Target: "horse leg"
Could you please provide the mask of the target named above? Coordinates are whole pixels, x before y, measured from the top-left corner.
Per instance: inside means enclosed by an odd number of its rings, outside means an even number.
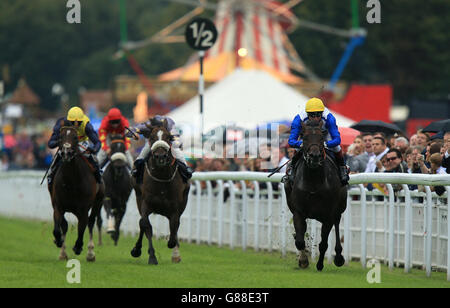
[[[99,234],[99,238],[98,245],[101,246],[102,246],[102,223],[103,221],[101,215],[100,213],[97,217],[97,222],[96,220],[98,232]]]
[[[335,249],[336,255],[334,259],[334,264],[338,267],[340,267],[344,265],[345,261],[344,257],[342,255],[342,247],[340,239],[339,230],[340,216],[339,219],[337,219],[334,226],[335,226],[336,242]]]
[[[68,228],[68,224],[63,215],[62,217],[61,223],[62,237],[62,245],[60,253],[59,260],[68,260],[68,257],[65,250],[66,247],[65,242],[66,235]]]
[[[104,200],[104,205],[106,213],[107,219],[107,233],[111,233],[110,234],[114,233],[114,216],[112,212],[112,199],[109,197],[105,197]]]
[[[88,252],[87,257],[87,261],[92,262],[96,261],[95,260],[94,246],[93,235],[93,231],[96,220],[101,220],[101,208],[103,204],[103,194],[99,193],[96,197],[93,204],[89,218],[88,222],[89,236]],[[99,231],[99,241],[101,244],[101,228]],[[101,227],[101,223],[100,221],[100,225]]]
[[[179,250],[179,246],[178,244],[173,248],[172,255],[172,263],[180,263],[181,261],[181,256]]]
[[[148,215],[145,215],[141,218],[140,223],[140,227],[142,231],[143,229],[148,240],[148,246],[149,244],[148,253],[149,255],[148,264],[152,264],[156,265],[158,264],[157,257],[156,259],[154,248],[152,242],[152,238],[153,232],[152,228]]]
[[[58,209],[55,208],[54,211],[53,215],[54,223],[54,227],[53,234],[55,239],[54,242],[58,248],[61,248],[63,244],[63,242],[61,236],[61,225],[63,214],[62,216]]]
[[[83,245],[83,238],[87,223],[88,219],[88,214],[87,212],[76,216],[78,219],[78,237],[75,244],[73,248],[73,250],[76,255],[80,255],[82,251]]]
[[[87,256],[86,258],[88,262],[94,262],[95,260],[94,246],[93,235],[93,230],[95,223],[96,217],[96,213],[93,208],[89,217],[88,222],[89,237],[88,250]]]
[[[142,244],[142,240],[143,238],[144,232],[140,226],[140,233],[137,241],[134,247],[131,252],[131,255],[136,258],[139,257],[140,257],[141,253]]]
[[[123,219],[125,213],[121,211],[117,211],[116,217],[115,220],[115,232],[112,234],[115,246],[117,246],[120,234],[120,226]]]
[[[180,222],[180,218],[178,214],[174,214],[169,220],[170,230],[170,237],[168,243],[168,248],[171,249],[173,248],[172,259],[172,263],[177,263],[181,262],[181,257],[179,251],[179,244],[177,234]]]
[[[328,247],[328,240],[329,234],[333,225],[332,226],[332,222],[327,224],[323,224],[321,230],[321,241],[319,245],[319,253],[320,251],[319,259],[316,265],[316,267],[318,271],[322,271],[322,270],[324,266],[323,265],[324,257]]]
[[[298,213],[294,212],[293,219],[294,223],[294,227],[296,232],[294,236],[296,248],[299,250],[299,267],[303,268],[307,268],[309,265],[308,257],[306,252],[305,249],[306,244],[305,246],[304,236],[307,228],[306,219],[300,216]]]

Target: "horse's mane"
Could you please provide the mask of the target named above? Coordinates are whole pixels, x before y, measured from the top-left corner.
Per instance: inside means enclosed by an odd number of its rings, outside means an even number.
[[[305,127],[310,127],[312,128],[321,127],[322,120],[318,121],[314,121],[308,120],[305,122]]]

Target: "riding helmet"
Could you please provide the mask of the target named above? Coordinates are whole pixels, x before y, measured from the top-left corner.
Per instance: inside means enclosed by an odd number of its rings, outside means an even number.
[[[321,99],[317,98],[311,98],[306,102],[306,106],[305,111],[308,112],[323,112],[325,108],[323,103]]]
[[[78,107],[74,107],[70,109],[67,116],[67,120],[70,121],[83,121],[84,117],[84,113],[82,109]]]

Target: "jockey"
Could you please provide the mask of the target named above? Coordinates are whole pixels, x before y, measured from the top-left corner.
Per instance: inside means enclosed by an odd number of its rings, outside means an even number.
[[[99,131],[99,135],[102,146],[100,151],[97,156],[99,164],[102,169],[107,161],[108,156],[110,152],[108,136],[113,135],[120,135],[124,137],[125,144],[126,150],[125,154],[127,158],[130,171],[133,164],[133,159],[131,154],[129,150],[130,144],[130,139],[125,136],[126,131],[125,127],[129,127],[129,121],[123,116],[118,108],[111,108],[108,113],[103,119],[100,126]]]
[[[326,138],[326,148],[334,152],[340,172],[340,178],[343,185],[347,185],[349,179],[347,166],[345,165],[344,158],[341,147],[340,146],[341,140],[335,118],[327,108],[326,109],[321,99],[316,98],[312,98],[306,102],[305,110],[300,112],[294,119],[291,126],[291,131],[289,139],[289,145],[294,148],[298,148],[302,151],[302,145],[303,141],[298,139],[301,133],[303,123],[309,120],[312,121],[319,121],[321,120],[325,122],[324,128],[328,131]],[[286,172],[285,180],[292,182],[295,175],[295,169],[298,159],[301,155],[297,154],[293,158]]]
[[[175,129],[175,122],[171,118],[164,116],[156,115],[153,119],[161,122],[167,120],[168,125],[168,129],[173,138],[171,142],[171,151],[177,162],[179,167],[180,173],[185,181],[191,178],[192,174],[192,170],[190,168],[187,164],[184,156],[181,149],[182,145],[179,139],[179,133],[177,129]],[[149,142],[145,142],[145,146],[144,147],[135,161],[133,170],[131,174],[135,177],[138,184],[141,184],[143,179],[144,163],[146,159],[150,153],[151,149]],[[137,133],[141,133],[144,131],[148,130],[146,124],[150,124],[150,119],[148,122],[139,124],[133,129]],[[130,136],[129,133],[127,133],[127,136]]]
[[[91,124],[89,119],[83,112],[81,108],[77,107],[74,107],[69,110],[67,117],[63,117],[57,120],[57,121],[53,128],[53,132],[48,143],[48,147],[51,149],[55,148],[59,146],[60,130],[63,125],[71,125],[75,127],[77,131],[80,146],[86,149],[86,153],[89,154],[87,158],[94,168],[94,175],[98,183],[102,183],[101,173],[96,159],[94,155],[98,152],[101,146],[101,143],[96,132]],[[52,167],[48,176],[48,185],[52,184],[53,177],[59,165],[61,157],[59,153],[58,153],[54,160]]]

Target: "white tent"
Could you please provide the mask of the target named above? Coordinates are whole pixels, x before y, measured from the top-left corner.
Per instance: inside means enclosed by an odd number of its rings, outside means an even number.
[[[230,126],[234,125],[251,129],[266,123],[282,121],[291,121],[303,109],[308,98],[289,86],[276,79],[266,72],[258,70],[237,70],[205,91],[204,98],[204,133],[216,127],[223,125]],[[168,114],[183,130],[183,134],[198,134],[201,124],[199,96],[196,96]],[[338,126],[348,127],[355,122],[334,112]]]

